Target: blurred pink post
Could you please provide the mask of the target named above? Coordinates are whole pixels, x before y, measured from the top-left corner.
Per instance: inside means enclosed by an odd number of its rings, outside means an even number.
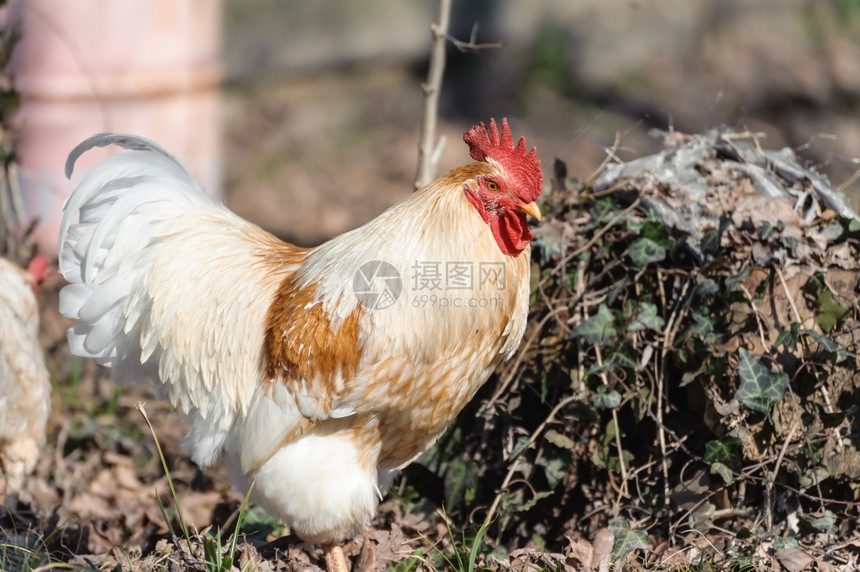
[[[56,255],[62,205],[75,184],[93,166],[117,150],[100,148],[81,157],[71,183],[63,174],[63,165],[70,150],[87,136],[106,131],[133,133],[155,140],[176,154],[210,195],[222,197],[222,186],[219,101],[221,22],[221,0],[13,0],[7,17],[21,23],[23,36],[14,53],[12,65],[23,103],[20,114],[19,174],[29,216],[39,219],[35,237],[43,254]]]

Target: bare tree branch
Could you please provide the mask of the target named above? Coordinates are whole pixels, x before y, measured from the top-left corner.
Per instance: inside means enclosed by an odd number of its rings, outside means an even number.
[[[422,85],[424,96],[423,114],[419,139],[419,150],[418,165],[414,183],[414,189],[418,190],[433,180],[435,165],[443,141],[436,142],[436,129],[438,117],[438,100],[441,89],[445,66],[445,52],[449,26],[452,0],[439,0],[439,19],[431,25],[431,32],[433,36],[433,42],[427,79]]]
[[[447,40],[451,42],[459,51],[466,53],[475,53],[485,49],[492,49],[501,48],[504,44],[501,42],[485,43],[477,43],[477,35],[479,28],[479,23],[474,23],[471,32],[469,42],[464,42],[452,36],[448,35]]]
[[[421,129],[419,140],[419,150],[418,165],[414,182],[414,189],[417,190],[430,183],[435,177],[436,166],[445,144],[444,136],[437,138],[436,134],[438,119],[438,101],[444,76],[446,57],[446,42],[450,41],[461,52],[475,53],[485,49],[498,48],[502,46],[502,42],[488,43],[477,43],[478,23],[473,25],[468,43],[455,38],[448,33],[450,19],[452,0],[440,0],[438,21],[430,25],[433,41],[427,79],[422,85],[424,99]]]

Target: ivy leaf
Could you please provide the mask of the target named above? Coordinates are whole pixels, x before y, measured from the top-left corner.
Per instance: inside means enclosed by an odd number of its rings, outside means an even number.
[[[447,465],[444,476],[444,496],[447,506],[456,506],[465,500],[468,503],[476,497],[478,479],[477,478],[479,468],[476,463],[471,463],[455,458],[450,461]]]
[[[724,281],[726,287],[729,292],[743,292],[744,288],[744,283],[749,280],[750,272],[749,267],[745,267],[738,273],[726,277]]]
[[[614,409],[620,405],[622,397],[618,391],[614,390],[610,390],[607,386],[603,385],[595,392],[593,401],[596,409]]]
[[[780,332],[775,342],[775,346],[783,345],[788,350],[795,352],[799,338],[799,329],[801,324],[798,322],[792,322],[789,329],[780,331]]]
[[[592,224],[594,229],[597,229],[603,226],[617,211],[615,204],[611,197],[604,197],[597,199],[594,203],[593,211],[594,213],[594,220]]]
[[[831,535],[835,534],[837,531],[837,517],[830,511],[826,509],[824,516],[814,519],[811,523],[814,528],[826,534]]]
[[[646,219],[643,223],[640,229],[640,235],[653,240],[663,246],[666,244],[667,232],[666,226],[654,210],[649,210],[648,215]]]
[[[839,348],[836,353],[834,360],[834,364],[839,364],[848,359],[856,356],[856,355],[842,348]]]
[[[736,449],[741,441],[736,438],[729,438],[724,440],[717,440],[706,443],[705,448],[704,460],[711,464],[710,469],[710,474],[719,474],[727,485],[733,484],[734,473],[740,468],[741,461]]]
[[[768,222],[764,221],[762,225],[757,229],[761,240],[766,241],[775,235],[782,230],[779,225],[772,225]]]
[[[722,462],[730,466],[739,467],[740,463],[740,459],[737,453],[737,448],[741,441],[737,438],[729,438],[724,440],[715,440],[707,442],[705,446],[704,460],[707,462]]]
[[[838,323],[849,314],[850,309],[839,303],[828,288],[823,288],[818,292],[817,301],[820,312],[816,314],[815,322],[823,331],[828,332]]]
[[[531,499],[520,504],[513,508],[514,512],[526,512],[534,508],[534,507],[539,501],[552,495],[554,491],[541,491],[535,493]]]
[[[549,429],[544,435],[545,439],[557,447],[564,449],[572,449],[575,445],[574,441],[565,435],[553,429]]]
[[[690,328],[690,334],[699,337],[704,337],[714,331],[714,325],[715,321],[709,314],[709,309],[702,309],[694,312],[692,316],[694,323]]]
[[[592,462],[599,467],[615,472],[620,472],[620,462],[617,456],[617,450],[615,446],[616,430],[615,422],[611,420],[606,424],[604,432],[599,437],[600,445],[594,449],[592,456]],[[628,467],[633,459],[633,455],[630,451],[622,450],[621,455],[623,461]]]
[[[632,351],[623,346],[614,348],[616,350],[607,352],[608,357],[606,357],[604,363],[613,368],[618,368],[635,369],[639,366],[638,362],[631,357],[625,350]]]
[[[728,466],[720,462],[713,462],[710,467],[710,474],[718,474],[722,478],[726,485],[731,485],[733,482],[733,477],[734,473]]]
[[[650,238],[643,237],[634,241],[630,246],[628,250],[628,254],[636,267],[643,267],[650,263],[664,260],[666,256],[666,249]]]
[[[782,399],[788,386],[789,378],[785,372],[773,372],[744,348],[739,348],[739,364],[738,369],[740,384],[735,395],[738,400],[749,408],[762,413],[768,414],[770,406],[774,403]]]
[[[719,286],[712,278],[706,278],[695,286],[693,292],[693,297],[699,298],[719,293]]]
[[[512,461],[519,457],[520,455],[528,449],[530,445],[530,441],[528,437],[524,435],[520,435],[515,442],[510,455],[510,460]]]
[[[536,464],[543,467],[549,488],[554,489],[560,483],[565,476],[570,466],[570,462],[559,455],[546,455],[539,458],[536,462]]]
[[[854,418],[858,409],[856,405],[852,404],[847,410],[828,413],[822,405],[816,403],[815,405],[822,423],[825,428],[832,428],[838,426],[848,417]]]
[[[804,329],[803,333],[810,336],[814,340],[826,351],[832,353],[836,352],[839,348],[836,342],[828,337],[821,334],[814,330]]]
[[[631,529],[629,522],[624,518],[618,517],[611,520],[608,524],[608,529],[614,534],[615,539],[612,551],[612,560],[616,561],[623,556],[635,550],[639,549],[643,550],[647,549],[647,533],[643,530],[637,530]]]
[[[696,379],[699,375],[703,374],[706,370],[706,366],[703,362],[696,370],[692,371],[685,372],[682,376],[681,381],[679,387],[684,387]]]
[[[778,240],[778,243],[782,245],[793,257],[798,257],[797,249],[799,242],[796,237],[785,237]]]
[[[718,228],[711,228],[706,230],[701,241],[701,249],[704,254],[713,256],[719,253],[721,242],[721,238],[723,234],[729,226],[731,219],[727,214],[723,214],[720,218]]]
[[[790,536],[788,537],[778,537],[774,538],[773,547],[777,550],[782,549],[799,548],[800,545],[796,538]]]
[[[839,346],[836,341],[826,336],[821,334],[814,330],[805,329],[801,332],[808,335],[820,345],[823,349],[825,351],[832,354],[833,362],[837,364],[841,363],[847,359],[855,355],[846,349]]]
[[[571,333],[571,337],[583,337],[588,343],[601,346],[606,345],[618,334],[613,325],[613,315],[605,304],[601,304],[598,309],[597,313],[586,320],[576,327]]]
[[[639,312],[628,327],[628,331],[641,331],[647,329],[657,332],[661,332],[665,323],[662,317],[657,315],[657,307],[654,303],[643,302]]]

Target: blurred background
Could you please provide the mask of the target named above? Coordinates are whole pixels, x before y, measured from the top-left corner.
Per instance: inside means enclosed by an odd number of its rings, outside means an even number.
[[[61,173],[67,151],[88,135],[106,130],[133,132],[158,140],[185,161],[207,191],[224,199],[235,212],[297,244],[314,244],[367,221],[411,191],[415,172],[422,91],[438,2],[261,0],[11,0],[5,17],[21,23],[22,39],[14,52],[13,69],[24,102],[19,116],[21,175],[29,210],[40,218],[39,239],[44,250],[56,251],[56,227],[61,206],[71,187]],[[477,121],[508,116],[513,130],[537,147],[547,171],[556,156],[567,163],[570,175],[586,178],[600,166],[620,133],[614,156],[623,161],[654,152],[661,143],[648,133],[654,129],[699,132],[724,124],[765,134],[762,147],[792,147],[848,193],[857,209],[860,200],[860,0],[576,0],[455,0],[450,31],[455,38],[502,46],[465,53],[450,45],[441,103],[441,130],[447,141],[439,165],[440,173],[468,160],[460,134]],[[82,173],[105,156],[95,153],[79,165]]]

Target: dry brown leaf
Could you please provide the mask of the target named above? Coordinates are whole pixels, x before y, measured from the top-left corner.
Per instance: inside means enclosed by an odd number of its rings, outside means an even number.
[[[788,572],[802,572],[810,569],[815,562],[815,559],[802,550],[795,548],[782,548],[775,551],[775,557]]]
[[[672,547],[667,547],[665,551],[660,558],[660,564],[680,568],[691,564],[691,559],[688,550],[680,547],[674,546]]]
[[[854,255],[854,250],[848,242],[843,242],[831,246],[827,249],[825,262],[830,265],[834,265],[847,270],[857,270],[860,262]]]
[[[607,528],[602,528],[596,533],[593,545],[593,554],[591,562],[591,567],[601,569],[607,567],[610,561],[615,538],[613,533]]]
[[[684,510],[688,510],[696,506],[709,494],[711,482],[708,474],[703,469],[699,469],[688,474],[686,479],[682,482],[677,484],[672,491],[670,498],[678,507]]]
[[[736,228],[745,228],[745,223],[749,223],[753,229],[760,227],[763,223],[767,223],[774,227],[781,222],[787,227],[799,227],[800,221],[793,209],[793,199],[783,197],[772,199],[756,194],[751,194],[740,198],[734,206],[732,213],[732,222]]]
[[[566,556],[572,559],[583,566],[590,567],[593,561],[594,549],[591,543],[583,537],[573,537],[568,535],[566,537],[568,541],[568,546],[566,552]]]
[[[539,569],[564,570],[564,572],[581,572],[586,569],[579,570],[569,562],[565,555],[540,551],[531,547],[513,550],[508,558],[507,567],[511,570],[526,570]]]
[[[840,572],[840,568],[829,562],[820,559],[816,559],[815,561],[817,572]]]
[[[378,561],[376,551],[376,543],[371,539],[367,533],[364,537],[359,555],[353,567],[353,572],[375,572],[377,569]]]
[[[87,519],[92,518],[99,518],[108,519],[115,515],[115,508],[103,498],[105,497],[85,491],[74,496],[67,506],[67,510],[79,517]]]
[[[215,491],[202,492],[192,491],[186,491],[183,495],[179,496],[179,503],[185,520],[187,524],[196,528],[201,529],[209,525],[212,521],[212,515],[216,506],[222,499],[222,495]]]
[[[381,572],[387,569],[389,563],[397,563],[409,557],[413,551],[407,542],[402,530],[396,525],[392,524],[390,530],[369,530],[358,538],[347,543],[344,547],[344,551],[347,556],[356,556],[353,572]]]
[[[853,270],[829,269],[826,275],[827,284],[834,290],[834,294],[838,297],[840,303],[850,306],[854,301],[856,296],[855,292],[860,281],[860,274]]]

